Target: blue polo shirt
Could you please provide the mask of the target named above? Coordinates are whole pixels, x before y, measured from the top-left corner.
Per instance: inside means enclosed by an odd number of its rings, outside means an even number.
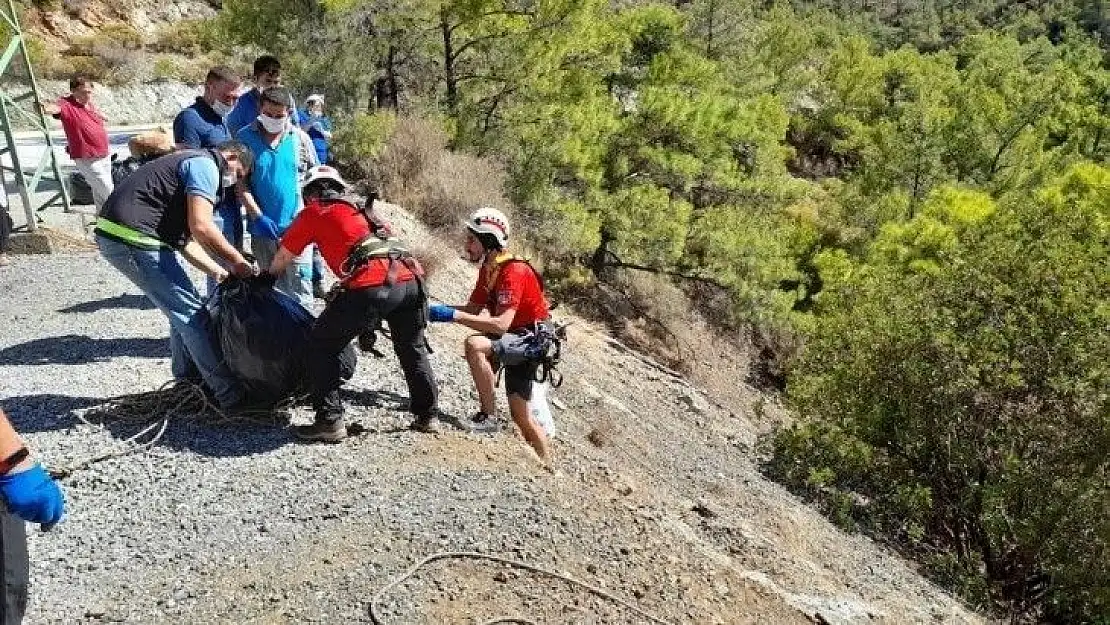
[[[218,166],[212,158],[205,156],[190,157],[178,166],[178,174],[185,188],[186,195],[193,195],[201,197],[213,203],[217,201],[220,188],[220,175]]]
[[[215,147],[232,138],[222,117],[199,96],[194,104],[182,110],[175,118],[173,124],[174,139],[176,143],[185,145],[193,149]]]
[[[271,147],[255,123],[239,130],[237,136],[252,152],[256,160],[249,179],[250,190],[265,216],[269,217],[283,230],[290,225],[298,209],[300,197],[300,191],[298,181],[298,137],[292,132],[286,132],[276,147]]]
[[[234,108],[228,115],[226,121],[226,126],[229,130],[232,136],[238,136],[239,131],[256,120],[260,112],[261,104],[261,93],[257,88],[253,88],[240,96]]]

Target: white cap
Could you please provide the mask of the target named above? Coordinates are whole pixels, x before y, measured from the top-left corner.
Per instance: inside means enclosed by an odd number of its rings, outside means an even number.
[[[321,94],[311,94],[306,98],[305,103],[306,105],[310,105],[316,102],[320,103],[322,106],[324,103],[324,96]]]
[[[325,165],[321,165],[312,168],[308,171],[306,176],[301,185],[302,189],[314,182],[320,180],[330,180],[336,182],[344,189],[350,189],[350,185],[343,179],[338,171],[333,167]]]

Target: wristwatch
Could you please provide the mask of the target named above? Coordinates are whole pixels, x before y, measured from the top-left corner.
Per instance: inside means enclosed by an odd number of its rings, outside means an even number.
[[[26,459],[30,454],[28,449],[24,446],[0,462],[0,476],[6,475],[14,468]]]

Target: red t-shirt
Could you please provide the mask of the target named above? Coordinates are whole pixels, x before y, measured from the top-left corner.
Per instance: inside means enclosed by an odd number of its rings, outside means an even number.
[[[60,120],[67,140],[67,151],[71,158],[101,158],[109,155],[109,142],[103,119],[93,104],[83,105],[79,103],[71,95],[60,98],[57,103],[60,109],[55,117]]]
[[[297,215],[281,239],[281,246],[297,256],[311,243],[315,243],[332,272],[338,276],[352,246],[371,233],[369,226],[356,207],[342,200],[313,200]],[[371,259],[371,261],[347,283],[349,288],[364,288],[385,285],[389,270],[389,259]],[[415,277],[403,263],[395,263],[394,282],[405,282]]]
[[[483,270],[469,300],[469,304],[489,310],[491,315],[498,316],[508,310],[515,308],[516,312],[508,330],[515,330],[531,326],[534,322],[545,320],[549,317],[549,306],[536,273],[526,262],[509,260],[500,265],[500,271],[493,277],[494,283],[492,288],[487,288],[487,281],[490,276]]]

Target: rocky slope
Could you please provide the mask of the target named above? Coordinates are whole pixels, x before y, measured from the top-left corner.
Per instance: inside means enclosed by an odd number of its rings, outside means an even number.
[[[219,3],[205,0],[68,0],[60,2],[16,2],[26,6],[23,13],[24,27],[56,44],[65,44],[76,37],[95,34],[100,27],[116,22],[123,22],[148,35],[161,26],[187,19],[203,19],[215,16]]]
[[[513,430],[484,435],[450,428],[434,436],[406,431],[404,384],[393,357],[364,357],[349,389],[350,417],[364,432],[336,446],[295,445],[281,426],[224,426],[177,418],[151,449],[97,463],[65,479],[70,517],[52,533],[32,532],[33,596],[27,622],[257,623],[369,621],[367,608],[374,594],[418,560],[439,551],[482,551],[560,571],[627,599],[668,623],[971,623],[979,618],[915,574],[903,561],[862,537],[846,535],[755,470],[753,448],[762,419],[751,407],[758,395],[737,379],[730,396],[752,401],[718,400],[615,342],[581,319],[571,328],[564,386],[555,392],[561,477],[544,474]],[[106,418],[91,426],[78,419],[112,395],[154,389],[169,376],[166,323],[92,251],[42,257],[21,256],[0,272],[0,401],[40,454],[56,468],[124,445],[141,427]],[[476,623],[507,615],[539,623],[644,623],[644,617],[560,581],[486,562],[464,560],[435,562],[381,598],[388,623]],[[445,413],[463,418],[476,404],[460,346],[465,330],[437,325],[430,332]],[[451,258],[433,276],[431,289],[444,300],[462,301],[473,278],[473,268]],[[400,211],[395,212],[412,240],[428,237]],[[298,408],[290,418],[303,423],[310,415]]]

